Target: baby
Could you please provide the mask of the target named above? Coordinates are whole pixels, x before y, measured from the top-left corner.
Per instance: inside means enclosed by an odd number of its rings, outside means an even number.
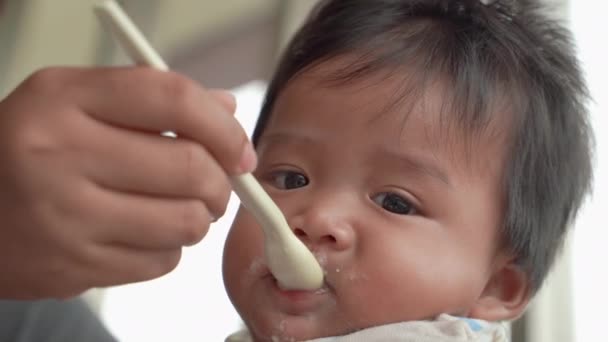
[[[591,182],[591,138],[585,110],[586,91],[567,32],[544,14],[537,1],[421,0],[322,0],[290,44],[269,87],[253,139],[260,160],[255,175],[282,210],[295,234],[313,251],[326,272],[324,287],[316,291],[289,291],[281,289],[263,262],[263,235],[252,216],[244,209],[239,210],[226,242],[224,260],[224,277],[228,295],[247,326],[246,338],[255,341],[300,341],[341,335],[362,341],[388,341],[477,340],[483,335],[488,341],[505,339],[502,328],[490,323],[512,320],[521,315],[547,275]]]

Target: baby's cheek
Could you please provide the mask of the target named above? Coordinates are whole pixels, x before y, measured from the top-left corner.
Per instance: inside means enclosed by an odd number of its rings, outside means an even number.
[[[227,240],[225,253],[237,254],[243,256],[250,256],[263,255],[264,242],[262,229],[259,226],[252,215],[246,209],[240,208],[231,227]]]
[[[263,239],[261,231],[254,222],[250,215],[242,209],[238,213],[229,232],[224,248],[223,266],[224,280],[229,291],[234,287],[237,287],[239,282],[248,280],[246,278],[258,276],[264,270],[263,257]]]
[[[361,324],[406,321],[412,320],[431,319],[442,313],[449,313],[469,303],[473,297],[471,285],[475,283],[468,273],[459,271],[461,264],[447,258],[438,258],[434,255],[427,252],[417,251],[415,247],[410,247],[410,251],[399,257],[395,255],[387,256],[373,265],[367,265],[366,272],[358,272],[365,275],[364,279],[359,277],[358,284],[350,289],[351,307],[350,311],[357,312],[356,319]]]

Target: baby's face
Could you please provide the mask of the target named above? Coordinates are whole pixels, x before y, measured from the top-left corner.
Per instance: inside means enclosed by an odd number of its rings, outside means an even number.
[[[257,340],[270,341],[295,341],[343,334],[374,325],[432,318],[441,313],[468,315],[484,291],[493,272],[497,255],[502,208],[500,184],[503,155],[501,138],[482,139],[465,161],[465,150],[456,139],[450,140],[438,125],[441,95],[428,91],[423,100],[411,109],[406,106],[387,107],[397,83],[389,81],[362,80],[350,85],[326,87],[320,80],[336,65],[327,63],[296,77],[282,92],[258,146],[259,164],[255,174],[285,215],[290,226],[315,254],[326,272],[326,282],[322,289],[310,292],[281,290],[264,262],[263,234],[253,217],[244,209],[240,210],[234,222],[225,246],[224,275],[227,291],[236,308]]]

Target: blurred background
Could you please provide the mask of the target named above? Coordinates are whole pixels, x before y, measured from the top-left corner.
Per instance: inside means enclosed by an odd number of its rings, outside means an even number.
[[[230,88],[257,79],[266,79],[272,71],[280,50],[315,1],[309,0],[224,0],[220,1],[202,0],[124,0],[120,2],[135,22],[172,67],[209,86]],[[0,55],[0,88],[5,92],[34,70],[46,65],[99,65],[120,64],[128,61],[117,49],[110,37],[101,31],[91,11],[91,7],[100,0],[3,0],[2,19],[0,23],[0,40],[2,44]]]
[[[313,6],[316,0],[124,0],[119,1],[171,67],[210,87],[222,87],[234,90],[238,103],[237,117],[249,132],[253,128],[268,79],[285,44]],[[608,247],[608,228],[602,215],[608,207],[608,140],[601,134],[608,131],[607,110],[608,69],[604,63],[608,59],[607,28],[604,17],[608,10],[606,2],[589,0],[552,0],[552,14],[567,23],[574,32],[580,56],[594,100],[589,104],[597,140],[595,189],[593,198],[588,201],[565,248],[557,267],[525,316],[513,325],[513,341],[558,342],[605,340],[604,309],[608,307]],[[181,263],[174,272],[158,280],[86,293],[86,299],[120,341],[222,341],[227,334],[239,328],[240,322],[224,292],[221,277],[221,252],[224,239],[237,206],[233,197],[225,217],[214,225],[206,239],[197,246],[186,249]],[[120,65],[129,63],[108,35],[101,30],[91,11],[94,0],[0,0],[0,96],[4,96],[33,71],[48,65]]]

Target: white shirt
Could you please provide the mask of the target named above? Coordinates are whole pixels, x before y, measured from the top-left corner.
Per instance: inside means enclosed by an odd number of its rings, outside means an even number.
[[[443,342],[467,342],[471,341],[478,342],[508,342],[507,329],[504,324],[451,316],[443,314],[433,321],[416,321],[395,323],[367,328],[344,336],[327,337],[310,340],[304,342]],[[247,330],[243,330],[229,336],[225,342],[254,342]]]

